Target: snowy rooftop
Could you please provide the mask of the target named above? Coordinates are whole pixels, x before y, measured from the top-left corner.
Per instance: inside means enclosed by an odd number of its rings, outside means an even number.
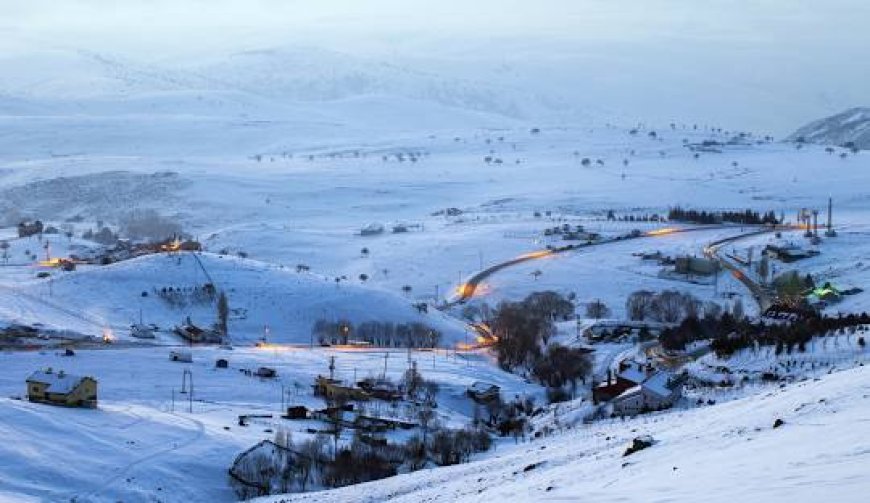
[[[27,382],[43,383],[48,385],[46,391],[53,393],[69,393],[82,381],[83,377],[62,372],[53,372],[49,369],[44,371],[36,371],[27,378]]]
[[[647,379],[647,374],[644,370],[640,369],[635,366],[631,366],[618,374],[618,377],[639,384],[643,382]]]
[[[672,394],[672,390],[670,386],[672,375],[665,372],[657,372],[644,382],[642,385],[646,390],[662,397],[667,397]]]

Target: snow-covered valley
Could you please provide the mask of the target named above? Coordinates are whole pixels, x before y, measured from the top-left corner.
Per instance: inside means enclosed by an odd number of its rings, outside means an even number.
[[[317,502],[578,501],[864,501],[868,490],[870,366],[870,176],[861,64],[841,68],[839,95],[813,78],[792,78],[791,65],[823,50],[797,40],[786,57],[750,26],[700,36],[689,17],[661,39],[633,29],[698,7],[652,5],[619,36],[595,32],[598,18],[624,21],[621,8],[589,4],[581,17],[547,22],[587,27],[589,40],[522,37],[494,24],[517,7],[491,6],[475,29],[507,35],[450,40],[405,37],[417,18],[403,18],[403,30],[341,51],[339,38],[324,44],[261,43],[225,19],[214,47],[201,40],[162,55],[155,48],[172,40],[153,36],[154,53],[41,38],[1,25],[0,98],[0,502]],[[772,55],[783,58],[755,75],[722,72]],[[737,14],[716,3],[703,11],[726,20]],[[344,9],[311,23],[349,23]],[[255,31],[275,29],[277,17],[261,17]],[[805,26],[797,14],[782,23]],[[781,15],[756,6],[746,12]]]

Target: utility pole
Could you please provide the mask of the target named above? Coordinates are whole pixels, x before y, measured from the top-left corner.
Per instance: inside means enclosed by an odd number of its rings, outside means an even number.
[[[720,270],[719,272],[718,262],[716,262],[716,267],[714,272],[714,276],[713,287],[714,298],[718,296],[718,286],[719,278]]]
[[[389,356],[389,352],[385,352],[384,359],[384,367],[383,378],[386,379],[387,367],[388,360]]]

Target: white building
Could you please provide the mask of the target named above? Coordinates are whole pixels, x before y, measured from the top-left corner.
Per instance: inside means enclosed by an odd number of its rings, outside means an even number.
[[[682,397],[682,378],[665,372],[656,372],[638,385],[624,391],[612,401],[613,413],[617,415],[635,415],[646,412],[666,409],[671,407]]]

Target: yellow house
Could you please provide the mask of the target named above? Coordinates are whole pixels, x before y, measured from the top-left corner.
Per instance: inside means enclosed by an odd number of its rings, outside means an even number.
[[[338,380],[330,379],[322,376],[318,376],[313,387],[315,396],[322,396],[326,398],[343,398],[347,400],[367,400],[371,397],[367,392],[361,389],[352,387],[342,386]]]
[[[97,408],[97,381],[91,377],[83,377],[67,374],[63,371],[53,372],[51,368],[41,371],[36,371],[26,379],[28,400],[36,402],[73,407]]]

